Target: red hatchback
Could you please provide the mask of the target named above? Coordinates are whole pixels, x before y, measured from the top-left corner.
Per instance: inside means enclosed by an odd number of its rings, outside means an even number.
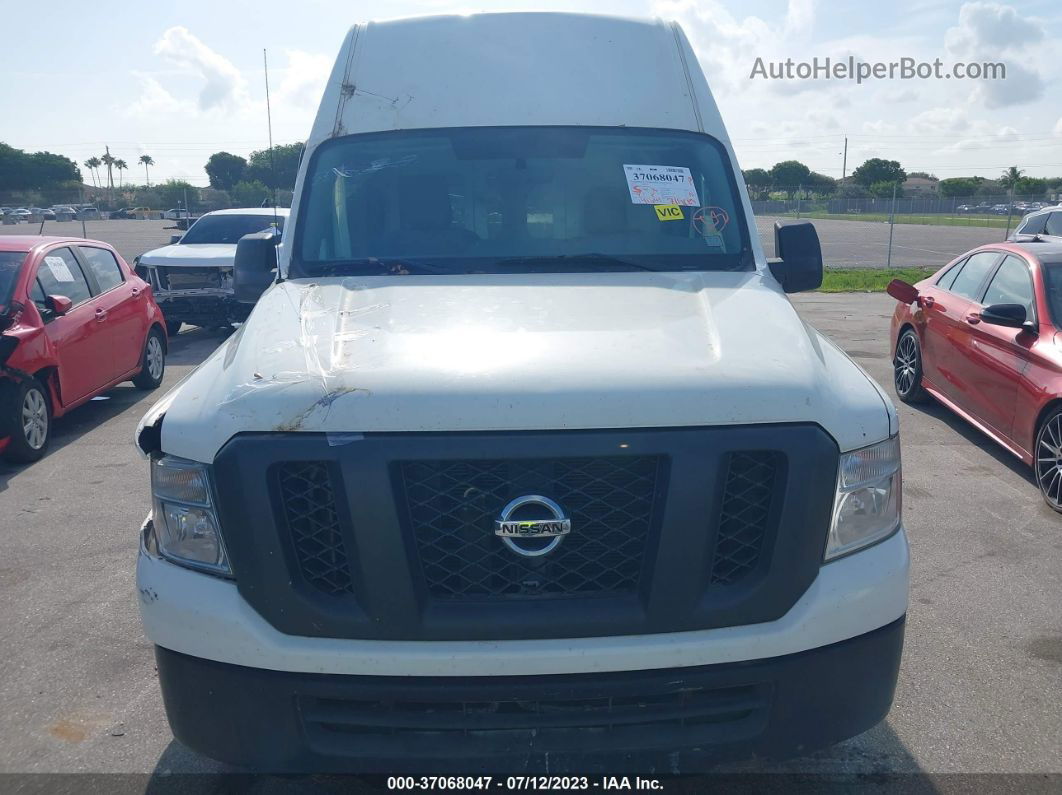
[[[927,279],[912,286],[898,280],[889,285],[889,293],[900,301],[891,320],[895,390],[902,401],[917,402],[928,394],[970,422],[1034,468],[1041,493],[1049,506],[1062,513],[1062,262],[1062,244],[1033,240],[1029,242],[986,245],[964,254]]]
[[[143,389],[154,389],[162,382],[167,344],[164,319],[153,298],[150,286],[137,276],[110,245],[95,240],[30,236],[0,236],[0,450],[9,460],[26,462],[41,458],[49,444],[52,420],[127,379]]]

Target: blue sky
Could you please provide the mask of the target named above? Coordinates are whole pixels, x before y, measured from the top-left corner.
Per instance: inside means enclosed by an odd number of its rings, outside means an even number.
[[[694,45],[727,123],[743,168],[767,167],[782,159],[798,158],[816,170],[839,178],[843,138],[849,136],[848,171],[870,156],[897,159],[910,171],[922,169],[943,177],[975,174],[992,177],[1013,163],[1035,176],[1062,175],[1062,83],[1056,63],[1062,40],[1062,2],[1026,0],[1019,5],[1002,2],[838,2],[830,0],[620,0],[606,2],[503,2],[481,5],[445,1],[329,2],[325,0],[230,2],[190,0],[146,3],[56,0],[48,4],[5,3],[0,140],[27,150],[48,149],[82,161],[109,148],[132,165],[145,152],[156,160],[152,181],[176,176],[206,185],[203,163],[213,151],[225,150],[244,155],[267,144],[261,49],[269,49],[275,142],[299,141],[308,133],[323,84],[347,27],[356,21],[434,13],[515,10],[570,10],[679,19]],[[765,81],[749,79],[756,57],[771,61],[849,57],[886,62],[905,56],[928,61],[1001,61],[1007,65],[1008,80],[991,82],[944,80],[877,81],[861,85],[835,81]],[[142,170],[126,177],[144,179]]]

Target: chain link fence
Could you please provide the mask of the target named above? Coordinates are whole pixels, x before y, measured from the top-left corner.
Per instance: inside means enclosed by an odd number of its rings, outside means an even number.
[[[826,267],[882,268],[887,267],[939,267],[973,247],[1004,240],[1012,233],[1026,213],[1058,204],[1058,196],[1029,196],[985,195],[968,197],[903,196],[898,189],[896,197],[817,196],[801,187],[789,189],[772,189],[769,196],[750,188],[758,230],[766,251],[773,252],[773,224],[777,221],[807,220],[814,223],[822,243]]]

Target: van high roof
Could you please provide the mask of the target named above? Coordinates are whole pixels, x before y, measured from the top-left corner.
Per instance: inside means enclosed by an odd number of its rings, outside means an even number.
[[[461,126],[570,125],[649,127],[706,132],[726,142],[724,126],[686,37],[675,23],[564,13],[490,13],[465,16],[439,16],[355,25],[348,33],[327,86],[309,144],[309,150],[329,137],[387,130]]]

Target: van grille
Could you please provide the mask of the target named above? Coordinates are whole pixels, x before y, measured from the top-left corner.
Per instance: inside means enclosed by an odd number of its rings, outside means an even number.
[[[771,510],[781,455],[773,451],[730,453],[719,521],[717,538],[710,575],[710,586],[732,585],[749,574],[757,567],[770,526]]]
[[[630,593],[638,589],[652,525],[661,459],[657,456],[549,459],[412,461],[400,464],[401,488],[399,499],[404,503],[427,590],[434,598],[527,597]],[[500,508],[515,497],[535,493],[555,500],[572,520],[572,532],[550,554],[536,558],[522,557],[505,546],[492,530]]]
[[[283,519],[288,529],[300,572],[307,583],[327,595],[339,595],[353,592],[353,582],[337,509],[336,494],[331,471],[325,462],[286,462],[277,467]]]

